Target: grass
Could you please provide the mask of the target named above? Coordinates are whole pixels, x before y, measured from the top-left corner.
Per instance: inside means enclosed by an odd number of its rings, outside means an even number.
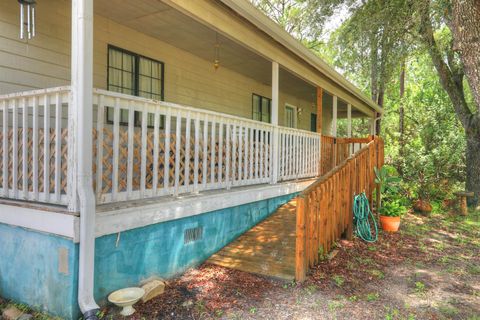
[[[449,318],[453,318],[459,314],[459,310],[456,308],[452,306],[447,304],[443,304],[438,307],[439,312],[443,315]]]
[[[368,274],[369,273],[373,276],[374,276],[379,279],[383,279],[385,278],[385,274],[382,271],[374,269],[372,270],[368,270]]]
[[[344,277],[343,277],[339,275],[334,275],[332,278],[337,286],[340,287],[342,287],[345,281]]]
[[[426,291],[426,286],[423,282],[419,281],[416,281],[415,284],[415,289],[414,289],[416,293],[420,295],[424,295],[425,294],[427,290]]]
[[[335,312],[337,310],[344,308],[345,304],[344,303],[340,301],[337,301],[333,300],[335,301],[330,301],[328,304],[328,310],[331,312]]]
[[[368,293],[366,297],[366,299],[368,302],[372,302],[378,300],[380,296],[381,295],[377,292],[372,292],[374,293]]]

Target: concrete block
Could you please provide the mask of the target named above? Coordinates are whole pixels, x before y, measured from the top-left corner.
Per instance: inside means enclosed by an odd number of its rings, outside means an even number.
[[[142,298],[142,302],[146,302],[162,294],[163,294],[165,287],[165,282],[162,281],[157,279],[154,279],[144,284],[142,287],[145,291],[145,293],[143,297]]]
[[[9,306],[5,309],[3,311],[2,316],[4,320],[18,320],[23,314],[23,312],[14,306],[10,305],[12,306]]]

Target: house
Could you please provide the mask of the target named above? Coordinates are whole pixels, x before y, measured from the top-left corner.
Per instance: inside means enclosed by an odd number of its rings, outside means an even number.
[[[0,1],[0,296],[20,301],[69,319],[77,318],[81,310],[87,319],[112,290],[137,284],[150,276],[171,277],[203,261],[274,211],[370,140],[347,140],[342,154],[336,149],[338,124],[344,120],[347,138],[366,134],[357,130],[355,119],[366,119],[372,129],[383,111],[359,90],[246,1],[230,0],[40,0],[33,6],[21,5],[15,0]]]

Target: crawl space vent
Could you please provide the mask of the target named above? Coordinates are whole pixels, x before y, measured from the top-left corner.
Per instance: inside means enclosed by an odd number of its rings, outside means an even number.
[[[184,244],[186,244],[202,239],[203,235],[203,227],[202,227],[198,226],[200,227],[190,228],[185,230],[184,233]]]

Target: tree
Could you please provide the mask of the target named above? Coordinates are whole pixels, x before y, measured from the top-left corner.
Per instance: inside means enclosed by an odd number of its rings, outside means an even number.
[[[341,4],[342,0],[251,0],[251,2],[294,37],[305,44],[309,49],[315,49],[322,43],[323,29],[326,19],[333,15],[335,8]]]
[[[469,200],[470,205],[478,205],[480,194],[480,57],[478,53],[480,49],[480,3],[474,0],[470,1],[453,0],[453,11],[449,2],[442,7],[444,14],[440,16],[440,26],[443,21],[452,33],[453,37],[446,45],[440,45],[435,37],[433,24],[435,16],[431,1],[427,0],[419,7],[420,25],[419,33],[427,49],[438,74],[440,82],[450,99],[458,119],[464,129],[467,143],[466,152],[466,189],[474,192],[475,196]],[[474,99],[469,103],[467,99],[470,87]],[[469,87],[464,85],[464,77],[466,73]]]
[[[463,129],[466,142],[465,160],[466,164],[466,190],[474,191],[475,196],[469,200],[471,205],[478,205],[480,194],[480,54],[480,0],[365,0],[361,1],[349,0],[343,2],[338,0],[252,0],[295,36],[305,42],[311,43],[319,55],[334,54],[326,59],[334,63],[345,75],[371,94],[372,99],[384,108],[388,105],[401,114],[397,123],[399,134],[403,136],[405,111],[402,107],[402,99],[397,99],[401,90],[397,87],[398,83],[392,83],[392,75],[402,74],[402,62],[411,55],[422,55],[426,51],[436,71],[438,81],[447,94],[456,116]],[[329,17],[341,5],[349,7],[350,16],[333,34],[326,48],[318,39],[318,30]],[[427,134],[421,143],[427,157],[429,152],[435,153],[435,145]],[[387,91],[394,98],[390,100],[400,103],[400,109],[385,101]],[[410,151],[406,145],[405,156]],[[435,129],[424,127],[427,132]],[[438,173],[428,172],[440,177]],[[439,167],[437,162],[432,168]],[[323,5],[325,9],[316,7]]]

